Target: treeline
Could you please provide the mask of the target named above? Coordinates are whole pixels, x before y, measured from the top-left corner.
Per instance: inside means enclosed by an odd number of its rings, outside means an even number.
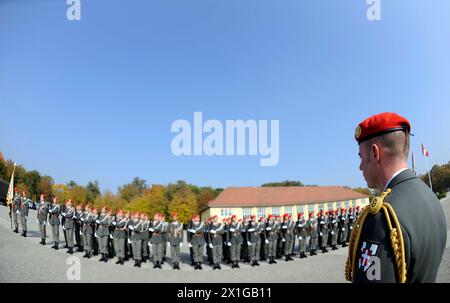
[[[15,170],[14,183],[19,191],[26,190],[30,198],[37,202],[41,193],[45,194],[47,200],[54,195],[58,196],[59,200],[64,202],[70,199],[76,204],[80,204],[84,205],[88,203],[98,208],[105,206],[112,208],[114,210],[120,209],[143,212],[153,215],[157,212],[164,214],[169,217],[171,213],[176,212],[180,220],[186,223],[195,214],[206,208],[209,201],[215,199],[222,189],[217,189],[210,187],[199,187],[182,181],[178,181],[174,184],[162,185],[148,185],[145,180],[136,177],[129,183],[119,187],[116,195],[109,191],[101,192],[98,181],[92,181],[85,185],[78,184],[74,181],[70,181],[66,184],[57,184],[51,176],[43,175],[39,172],[35,170],[28,171],[21,165],[17,165]],[[0,179],[9,182],[14,168],[14,161],[10,160],[5,160],[0,152]]]
[[[446,193],[450,191],[450,160],[447,164],[439,165],[434,165],[430,171],[432,187],[434,191],[440,199],[446,197]],[[429,179],[428,174],[424,174],[419,177],[429,186]]]

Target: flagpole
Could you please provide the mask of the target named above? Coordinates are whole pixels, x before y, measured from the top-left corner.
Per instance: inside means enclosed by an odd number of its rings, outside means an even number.
[[[429,182],[431,190],[433,191],[432,185],[430,172],[428,163],[426,155],[425,157],[426,163],[428,176],[429,178]]]

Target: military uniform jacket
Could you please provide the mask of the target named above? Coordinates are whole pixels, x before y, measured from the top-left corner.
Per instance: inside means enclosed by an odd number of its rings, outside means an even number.
[[[354,214],[353,213],[349,213],[347,216],[347,228],[350,233],[352,231],[355,220]]]
[[[333,216],[330,216],[329,219],[329,226],[330,234],[334,235],[337,231],[338,227],[338,222],[337,217]]]
[[[74,223],[75,209],[72,207],[65,210],[67,211],[64,216],[64,212],[63,215],[65,218],[65,220],[64,225],[65,229],[73,229],[74,227]]]
[[[279,226],[277,222],[270,222],[267,224],[266,231],[267,239],[272,241],[276,241],[278,238],[278,236]]]
[[[60,216],[61,208],[59,204],[52,204],[49,208],[48,212],[49,214],[49,221],[50,225],[59,225],[60,223],[59,214]]]
[[[42,203],[40,203],[37,212],[37,218],[40,224],[45,224],[43,223],[47,221],[48,215],[49,203],[45,201]]]
[[[97,232],[97,236],[109,236],[110,233],[109,230],[110,225],[113,219],[112,216],[105,214],[101,214],[98,219],[97,221],[98,227]]]
[[[282,238],[289,241],[293,239],[294,239],[294,235],[295,223],[291,220],[287,221],[289,222],[283,222],[281,226]]]
[[[136,221],[133,220],[128,223],[129,228],[132,232],[131,233],[131,240],[142,240],[142,235],[141,235],[143,231],[143,222],[139,220],[137,221]]]
[[[163,223],[162,236],[163,241],[168,241],[168,235],[169,223],[167,222],[163,222]]]
[[[210,236],[211,242],[214,246],[219,245],[221,245],[223,241],[223,236],[225,232],[225,226],[223,223],[217,222],[219,223],[212,223],[210,226]]]
[[[309,236],[314,238],[317,237],[318,233],[318,231],[317,227],[318,223],[316,219],[314,218],[310,218],[307,222],[307,228]]]
[[[265,226],[265,224],[263,223],[250,221],[248,230],[249,234],[249,241],[252,243],[256,243],[261,241],[260,233],[264,230]]]
[[[179,244],[183,242],[183,225],[181,222],[175,221],[177,222],[171,222],[168,227],[168,240],[171,246],[179,246]]]
[[[245,230],[241,223],[239,222],[234,223],[232,222],[229,226],[228,231],[229,235],[228,236],[228,242],[230,242],[233,244],[242,244],[243,242],[243,238],[241,232]]]
[[[115,227],[113,234],[113,237],[117,239],[126,239],[127,237],[127,228],[129,220],[125,218],[123,218],[119,220],[116,217],[114,223]]]
[[[306,239],[307,235],[307,231],[306,226],[307,223],[305,219],[303,217],[302,219],[297,221],[296,224],[296,235],[297,233],[298,237],[302,237],[302,239]]]
[[[19,194],[15,194],[13,199],[12,208],[13,211],[16,212],[20,210],[21,200],[21,196]]]
[[[149,230],[151,223],[149,220],[145,220],[144,222],[143,220],[143,231],[141,235],[142,240],[144,240],[148,241],[150,238],[150,232]]]
[[[20,215],[23,217],[28,216],[29,209],[28,198],[24,197],[23,196],[20,200]]]
[[[205,228],[205,227],[204,223],[200,222],[199,221],[196,225],[193,221],[191,227],[191,231],[192,237],[190,243],[192,244],[201,245],[205,244],[204,234]]]
[[[164,232],[164,227],[165,229],[164,222],[158,221],[153,221],[150,226],[150,231],[152,232],[152,236],[150,240],[150,243],[154,244],[158,244],[163,242],[164,241],[162,233]]]
[[[329,218],[328,218],[325,216],[320,216],[318,219],[318,226],[319,232],[323,234],[324,235],[328,235],[329,227],[330,227],[330,223]]]
[[[340,231],[344,231],[347,227],[347,216],[345,215],[340,215],[338,218],[338,227]]]
[[[82,230],[83,234],[93,234],[93,224],[97,218],[96,219],[96,215],[90,212],[84,212],[81,217],[80,219],[83,223]]]
[[[409,169],[396,176],[387,186],[393,191],[384,199],[393,207],[400,224],[404,240],[407,275],[407,282],[415,283],[420,282],[431,283],[435,282],[438,269],[446,246],[447,226],[442,206],[434,193]],[[375,215],[368,214],[362,229],[359,242],[357,244],[355,282],[396,282],[398,278],[390,239],[390,235],[385,216],[381,211]],[[368,280],[367,272],[370,265],[367,261],[369,256],[376,256],[380,259],[381,281],[373,280]]]

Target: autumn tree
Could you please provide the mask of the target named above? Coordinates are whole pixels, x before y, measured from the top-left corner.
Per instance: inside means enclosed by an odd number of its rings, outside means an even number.
[[[187,186],[181,188],[173,195],[173,199],[169,202],[168,209],[169,213],[177,213],[180,221],[186,224],[191,218],[195,214],[199,211],[195,195],[189,187]]]
[[[48,201],[51,201],[52,199],[52,190],[54,183],[54,181],[52,177],[48,176],[43,176],[40,181],[40,192],[45,195],[45,199]]]

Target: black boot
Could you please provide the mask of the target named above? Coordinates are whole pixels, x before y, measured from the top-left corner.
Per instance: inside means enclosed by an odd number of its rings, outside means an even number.
[[[141,260],[138,260],[137,263],[137,267],[140,268],[141,268]]]
[[[289,261],[294,261],[294,260],[290,254],[288,257]]]
[[[176,262],[174,263],[173,264],[173,270],[176,270],[177,268]]]
[[[27,237],[26,233],[28,232],[24,231],[23,231],[22,235],[23,237]]]
[[[103,258],[104,263],[107,263],[108,259],[107,254],[104,254],[104,260]]]
[[[342,245],[343,248],[349,246],[344,242]]]
[[[15,228],[13,232],[15,233],[18,233],[19,232],[17,227],[16,230]]]
[[[180,263],[176,262],[176,269],[179,270],[180,270],[179,264]]]
[[[91,253],[89,250],[87,253],[87,258],[90,259],[91,257]]]
[[[252,261],[251,264],[252,267],[256,266],[255,261]]]
[[[277,264],[277,262],[276,262],[274,257],[272,257],[272,262],[273,264]]]
[[[71,254],[73,254],[73,248],[71,247],[69,247],[68,253]]]
[[[286,262],[290,261],[288,256],[286,254],[285,259]]]
[[[83,258],[87,258],[88,256],[88,252],[86,251],[83,257]]]
[[[163,262],[159,262],[158,260],[157,264],[159,269],[162,269],[162,266],[160,266],[164,263]]]
[[[138,260],[135,260],[134,268],[135,267],[139,266],[136,264],[138,264]]]
[[[60,249],[59,248],[59,244],[55,243],[54,248],[56,250]]]
[[[258,266],[259,266],[261,265],[257,262],[259,261],[255,261],[255,265]]]
[[[322,247],[322,253],[325,253],[326,251],[325,247]]]
[[[118,264],[116,265],[121,264],[122,260],[123,259],[119,257],[115,264]]]
[[[333,250],[337,250],[338,249],[335,244],[334,246],[333,244],[332,249]]]
[[[310,256],[314,256],[314,251],[312,249],[310,252]]]
[[[101,254],[101,259],[100,257],[99,262],[105,261],[104,260],[104,254]]]
[[[199,262],[198,265],[198,269],[201,270],[203,269],[201,265],[201,262]]]
[[[156,262],[158,261],[154,262],[153,269],[159,268],[158,267],[158,262]]]

